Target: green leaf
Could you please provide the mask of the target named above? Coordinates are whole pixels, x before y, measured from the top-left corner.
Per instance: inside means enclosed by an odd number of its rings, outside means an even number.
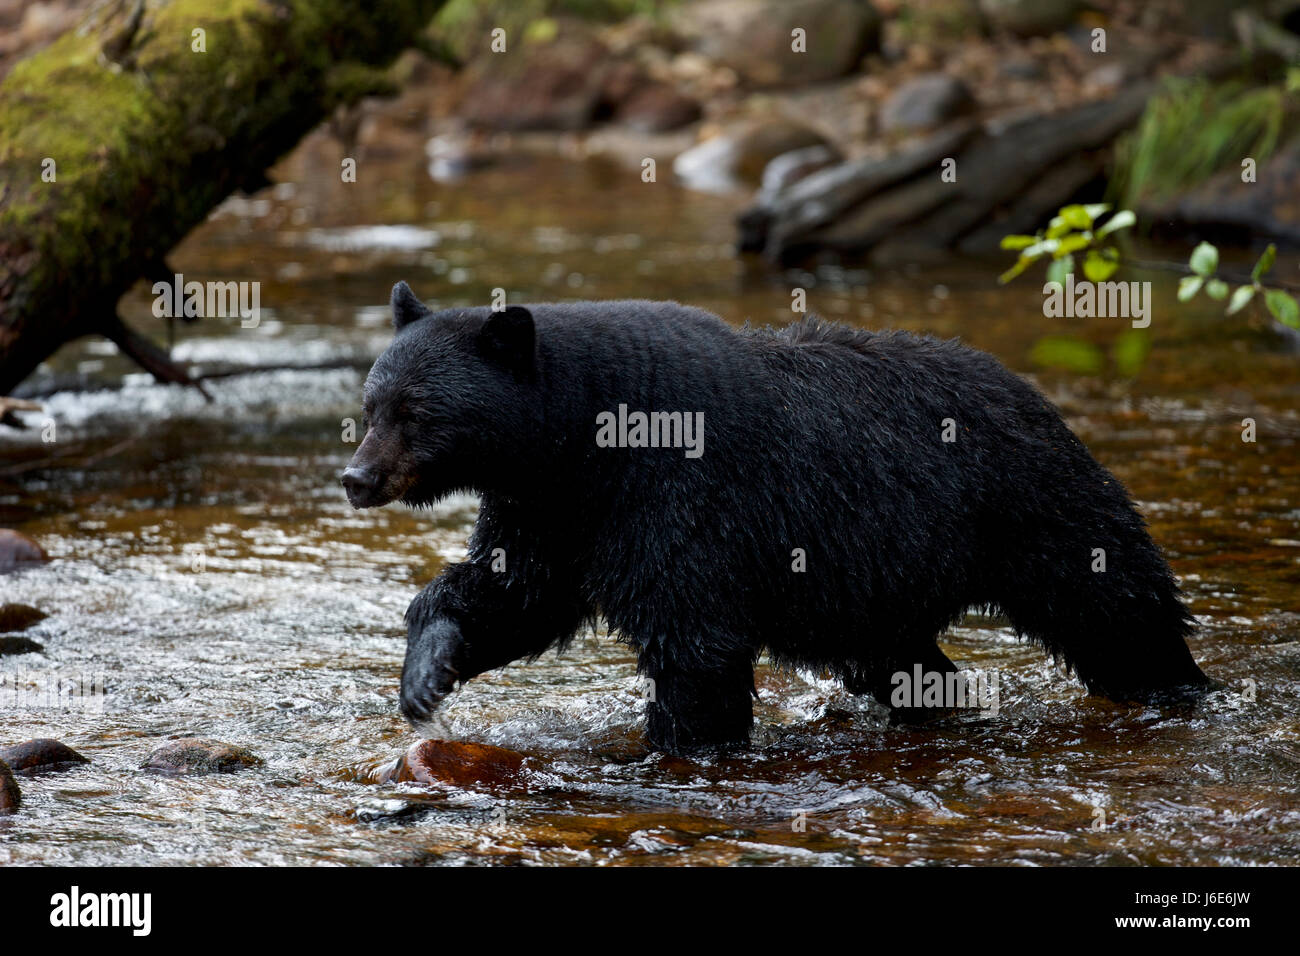
[[[1082,207],[1088,215],[1094,222],[1112,208],[1110,203],[1098,203],[1096,204],[1086,204]]]
[[[1277,321],[1292,328],[1300,329],[1300,304],[1288,293],[1279,289],[1267,289],[1265,293],[1265,303],[1269,311]]]
[[[1091,229],[1093,222],[1093,217],[1085,206],[1076,204],[1062,207],[1060,211],[1060,218],[1071,228],[1077,230],[1086,230]]]
[[[1146,329],[1129,328],[1120,333],[1112,347],[1112,357],[1121,376],[1128,378],[1136,377],[1140,371],[1151,348],[1150,339]]]
[[[1201,242],[1193,251],[1189,260],[1189,265],[1193,273],[1202,277],[1207,277],[1213,274],[1217,268],[1220,254],[1215,246],[1207,242]]]
[[[1058,239],[1074,230],[1061,216],[1057,216],[1050,221],[1046,234],[1047,239]]]
[[[1214,278],[1207,281],[1205,285],[1205,291],[1211,298],[1217,301],[1222,301],[1228,296],[1229,290],[1229,286],[1227,282],[1217,278]]]
[[[1048,268],[1046,278],[1048,282],[1057,282],[1064,285],[1067,276],[1073,272],[1074,266],[1073,256],[1068,254],[1061,258],[1052,260]]]
[[[1251,274],[1251,278],[1253,282],[1258,283],[1262,278],[1266,274],[1272,269],[1276,259],[1277,248],[1275,244],[1270,243],[1256,264]]]
[[[1109,257],[1095,249],[1090,249],[1085,259],[1083,269],[1087,279],[1094,282],[1103,282],[1108,280],[1119,267],[1119,263],[1113,257]]]
[[[1038,237],[1034,236],[1020,235],[1006,235],[1001,240],[1000,247],[1005,250],[1021,250],[1033,245],[1038,241]]]
[[[1250,302],[1254,295],[1256,290],[1253,286],[1242,285],[1233,294],[1225,313],[1227,315],[1233,315],[1242,309]]]
[[[1040,365],[1059,368],[1083,374],[1095,374],[1101,370],[1104,364],[1104,356],[1100,349],[1088,342],[1072,337],[1049,336],[1040,339],[1031,347],[1030,356],[1031,360]]]
[[[1091,236],[1088,234],[1075,233],[1061,239],[1059,245],[1054,253],[1054,257],[1060,258],[1073,252],[1086,248],[1091,242]]]
[[[1130,210],[1120,210],[1095,232],[1098,239],[1118,230],[1133,227],[1136,223],[1136,215]]]
[[[1178,302],[1186,302],[1193,298],[1199,291],[1204,281],[1200,276],[1188,276],[1182,278],[1179,283],[1177,295]]]

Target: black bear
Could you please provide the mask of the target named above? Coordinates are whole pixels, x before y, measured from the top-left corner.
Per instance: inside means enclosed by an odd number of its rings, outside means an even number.
[[[482,499],[466,562],[451,565],[411,602],[400,699],[403,715],[417,724],[461,681],[564,643],[598,615],[635,650],[648,685],[647,734],[653,746],[672,753],[744,743],[752,726],[753,666],[764,648],[776,663],[831,672],[853,693],[870,694],[888,706],[897,673],[955,673],[935,638],[971,608],[994,609],[1076,674],[1090,693],[1133,703],[1188,699],[1211,687],[1184,643],[1192,624],[1170,571],[1119,481],[1096,462],[1040,393],[988,355],[959,344],[900,332],[868,332],[806,318],[783,330],[732,328],[711,313],[669,302],[615,301],[430,311],[400,282],[391,293],[396,339],[376,361],[364,385],[365,437],[341,478],[353,506],[426,505],[458,489],[476,492]],[[922,716],[906,704],[894,708],[901,720]]]

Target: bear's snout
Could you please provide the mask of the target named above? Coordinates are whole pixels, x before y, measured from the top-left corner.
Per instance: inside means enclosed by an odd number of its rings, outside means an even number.
[[[379,494],[381,482],[380,476],[367,466],[349,465],[342,473],[340,479],[350,503],[355,508],[370,507],[381,503]]]

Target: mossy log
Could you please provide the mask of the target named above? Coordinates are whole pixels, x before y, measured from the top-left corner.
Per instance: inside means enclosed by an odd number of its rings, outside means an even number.
[[[0,85],[0,396],[8,393],[61,345],[84,335],[104,335],[161,381],[190,382],[188,375],[162,349],[120,321],[115,304],[135,280],[170,278],[163,256],[231,192],[265,183],[264,171],[334,110],[374,90],[369,81],[407,46],[424,46],[423,31],[444,0],[112,0],[94,7],[83,22],[44,50],[15,65]]]

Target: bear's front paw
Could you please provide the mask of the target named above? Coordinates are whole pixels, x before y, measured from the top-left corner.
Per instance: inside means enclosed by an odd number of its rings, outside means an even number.
[[[414,726],[430,719],[440,702],[454,690],[457,680],[461,679],[460,654],[462,641],[459,629],[449,620],[443,618],[436,620],[408,639],[408,651],[401,679],[400,706],[401,714]]]

